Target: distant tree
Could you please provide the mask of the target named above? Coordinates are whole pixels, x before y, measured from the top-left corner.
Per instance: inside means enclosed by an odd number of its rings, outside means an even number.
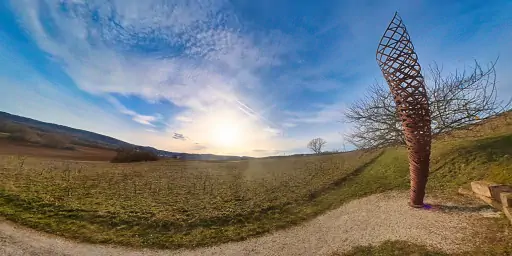
[[[451,73],[446,76],[442,76],[442,69],[437,65],[430,66],[428,73],[430,78],[427,82],[427,87],[432,123],[432,134],[435,135],[468,125],[498,114],[504,111],[510,106],[510,102],[498,100],[498,95],[496,85],[496,79],[495,62],[484,70],[475,60],[475,66],[469,71]],[[390,91],[386,86],[376,84],[370,87],[366,97],[352,104],[345,114],[346,120],[353,124],[353,130],[347,137],[349,142],[359,148],[368,148],[379,147],[396,144],[405,144],[405,139],[402,130],[402,125],[396,110],[396,106]]]
[[[324,147],[327,142],[324,139],[320,138],[316,138],[314,139],[313,139],[308,143],[307,148],[313,151],[314,153],[319,154],[322,152],[322,148]]]

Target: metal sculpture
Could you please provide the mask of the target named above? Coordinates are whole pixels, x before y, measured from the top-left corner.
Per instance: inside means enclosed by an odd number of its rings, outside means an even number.
[[[418,59],[408,33],[398,13],[395,14],[382,37],[378,47],[376,56],[377,61],[393,95],[399,117],[401,121],[406,141],[408,152],[411,190],[410,191],[410,205],[413,207],[422,207],[429,170],[429,164],[431,144],[431,123],[429,105],[424,81]]]

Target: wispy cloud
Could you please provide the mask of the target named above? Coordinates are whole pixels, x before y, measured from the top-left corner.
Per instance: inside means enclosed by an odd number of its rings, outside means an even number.
[[[286,128],[292,128],[297,126],[297,124],[288,122],[284,122],[283,124],[282,122],[282,126]]]
[[[287,122],[282,125],[286,126],[293,127],[295,123],[306,123],[321,124],[339,122],[343,117],[344,112],[346,108],[345,103],[341,102],[327,105],[321,104],[317,104],[315,109],[308,111],[283,111],[288,117]]]
[[[178,133],[174,133],[173,137],[172,137],[173,139],[182,140],[186,140],[185,136],[182,134]]]
[[[128,115],[132,117],[132,120],[138,123],[145,125],[154,127],[155,125],[152,123],[161,119],[161,115],[143,115],[139,114],[134,111],[127,108],[116,99],[110,96],[106,98],[120,113]]]
[[[208,149],[207,147],[199,144],[195,144],[192,148],[192,150],[197,151],[203,151]]]

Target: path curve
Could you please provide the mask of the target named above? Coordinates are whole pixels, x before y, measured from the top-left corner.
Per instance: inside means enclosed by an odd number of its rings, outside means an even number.
[[[181,256],[198,255],[306,255],[328,255],[336,251],[345,251],[356,245],[377,244],[387,240],[405,240],[441,249],[447,252],[453,252],[465,250],[472,244],[471,239],[478,230],[474,229],[483,225],[474,225],[475,221],[483,221],[482,213],[488,210],[477,208],[470,208],[448,212],[419,209],[414,209],[407,206],[408,195],[403,192],[389,192],[374,195],[347,203],[340,207],[303,224],[245,241],[228,243],[217,246],[190,250],[159,250],[143,249],[139,250],[121,247],[80,243],[24,228],[7,221],[0,220],[0,255],[132,255],[149,256],[156,255],[177,255]]]

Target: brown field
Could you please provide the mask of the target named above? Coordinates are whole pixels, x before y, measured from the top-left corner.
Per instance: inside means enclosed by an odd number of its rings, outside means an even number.
[[[10,140],[0,137],[0,155],[21,155],[34,157],[49,158],[64,160],[91,161],[110,161],[115,156],[116,152],[111,150],[94,148],[79,146],[74,146],[76,150],[55,149],[27,143],[10,141]]]

